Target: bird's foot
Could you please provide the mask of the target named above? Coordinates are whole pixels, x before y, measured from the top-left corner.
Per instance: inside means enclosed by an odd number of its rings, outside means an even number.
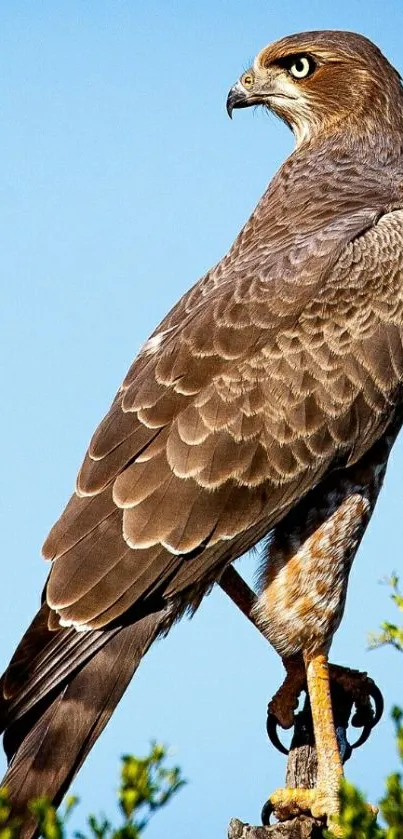
[[[345,760],[351,753],[351,749],[358,748],[367,740],[373,728],[381,718],[383,711],[383,696],[375,683],[366,673],[337,665],[329,664],[329,670],[332,698],[345,707],[346,729],[353,705],[354,712],[350,722],[355,727],[362,728],[362,732],[354,744],[348,750]],[[281,753],[287,754],[288,750],[280,741],[277,732],[277,727],[288,729],[294,726],[294,713],[298,705],[300,695],[302,691],[307,689],[305,668],[302,659],[285,661],[287,673],[283,683],[268,705],[267,729],[270,740]]]
[[[356,748],[362,745],[368,738],[372,730],[377,724],[382,716],[384,705],[382,694],[373,680],[367,673],[337,665],[329,664],[329,670],[332,692],[338,687],[354,706],[354,712],[350,722],[353,727],[362,728],[361,734],[351,748]]]
[[[262,811],[262,818],[263,824],[268,824],[272,814],[281,822],[303,814],[307,814],[317,819],[332,819],[339,813],[339,800],[338,791],[321,789],[317,787],[312,789],[298,788],[278,788],[271,794]]]
[[[326,821],[327,826],[331,828],[335,836],[343,836],[338,821],[338,816],[340,812],[340,802],[337,788],[328,789],[317,787],[312,789],[298,788],[279,788],[274,791],[264,806],[262,812],[262,822],[265,826],[270,824],[271,814],[280,821],[285,821],[301,815],[309,815],[320,821]],[[375,821],[378,811],[376,807],[367,805]]]
[[[306,674],[304,665],[302,659],[285,661],[286,671],[286,676],[282,684],[268,705],[268,725],[270,716],[275,724],[285,729],[290,729],[294,724],[294,713],[298,706],[299,698],[302,691],[306,689]]]

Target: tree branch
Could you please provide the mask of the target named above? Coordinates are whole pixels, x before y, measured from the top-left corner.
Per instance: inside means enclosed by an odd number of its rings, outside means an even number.
[[[308,700],[306,700],[303,710],[296,715],[294,733],[287,762],[286,787],[312,787],[316,784],[317,765],[313,734],[311,717]],[[323,824],[309,816],[299,816],[299,817],[265,827],[246,824],[237,819],[232,819],[229,826],[228,839],[322,839]]]
[[[313,820],[309,817],[302,816],[292,820],[274,825],[269,827],[256,827],[243,823],[237,819],[232,819],[229,826],[228,835],[228,839],[323,839],[322,828],[316,826]]]

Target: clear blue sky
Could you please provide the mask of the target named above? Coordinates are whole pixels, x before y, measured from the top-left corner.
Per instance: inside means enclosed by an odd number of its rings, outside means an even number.
[[[85,447],[139,346],[175,300],[226,251],[276,169],[292,148],[292,137],[283,125],[257,111],[238,112],[231,123],[224,112],[227,91],[262,45],[291,32],[315,28],[345,28],[360,31],[376,41],[396,66],[403,70],[403,7],[402,0],[282,3],[259,0],[218,0],[193,3],[188,0],[40,0],[1,0],[0,5],[0,81],[1,393],[1,522],[2,552],[1,665],[5,665],[36,607],[47,569],[40,557],[40,545],[69,496]],[[148,829],[148,839],[167,835],[176,839],[224,837],[230,816],[255,821],[269,792],[283,781],[284,761],[266,744],[265,705],[283,677],[280,660],[218,591],[208,598],[193,621],[181,624],[149,654],[125,698],[74,785],[88,809],[112,813],[118,758],[124,751],[143,752],[152,736],[169,742],[190,783]],[[334,643],[333,660],[370,671],[385,693],[387,707],[399,699],[400,663],[394,651],[366,652],[366,632],[394,613],[379,579],[401,566],[403,449],[401,441],[394,450],[385,489],[353,570],[345,619]],[[348,764],[348,775],[376,799],[384,774],[396,765],[391,726],[387,715],[367,746]],[[241,566],[252,580],[255,561],[248,557]]]

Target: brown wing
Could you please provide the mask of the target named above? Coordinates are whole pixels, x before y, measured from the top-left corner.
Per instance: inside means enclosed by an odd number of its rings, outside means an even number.
[[[228,257],[177,305],[134,362],[109,412],[92,439],[77,482],[77,490],[44,545],[45,557],[54,560],[46,598],[64,625],[104,626],[140,599],[159,592],[171,598],[190,586],[202,585],[218,576],[223,565],[251,547],[330,469],[359,458],[381,434],[393,414],[403,373],[401,280],[403,211],[386,214],[376,224],[376,213],[370,209],[336,219],[290,247],[287,241],[266,257],[259,248],[236,245]]]

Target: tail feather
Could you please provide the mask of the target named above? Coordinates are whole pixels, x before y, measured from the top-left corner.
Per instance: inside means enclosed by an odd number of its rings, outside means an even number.
[[[1,785],[7,788],[12,806],[12,816],[18,816],[24,820],[20,839],[30,839],[36,834],[37,826],[34,818],[27,814],[27,804],[31,799],[45,795],[57,806],[99,735],[103,730],[138,666],[142,657],[160,632],[166,617],[166,612],[159,612],[145,616],[130,626],[123,627],[87,660],[65,685],[46,697],[24,715],[11,721],[5,733],[4,742],[7,753],[13,755],[11,763]]]

